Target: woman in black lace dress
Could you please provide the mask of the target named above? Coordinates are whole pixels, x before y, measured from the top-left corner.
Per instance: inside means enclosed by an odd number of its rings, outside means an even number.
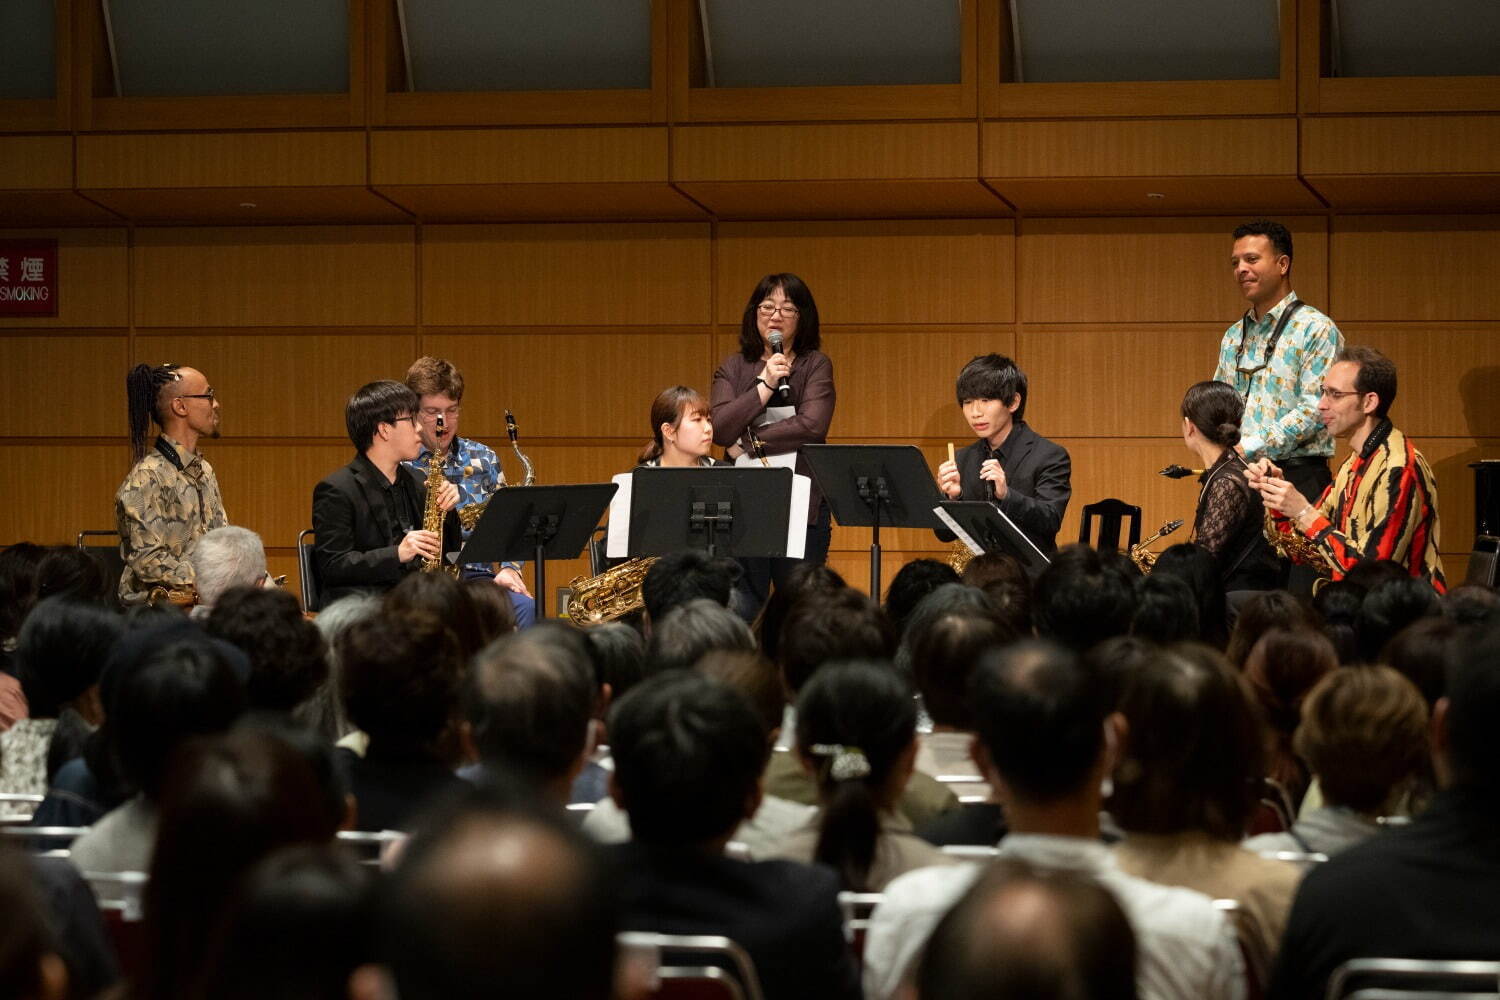
[[[1214,554],[1225,592],[1275,589],[1281,582],[1281,569],[1263,535],[1264,513],[1260,497],[1246,482],[1244,461],[1237,451],[1244,404],[1239,394],[1227,383],[1207,381],[1194,384],[1185,394],[1182,405],[1184,444],[1197,455],[1204,470],[1193,527],[1196,543]]]

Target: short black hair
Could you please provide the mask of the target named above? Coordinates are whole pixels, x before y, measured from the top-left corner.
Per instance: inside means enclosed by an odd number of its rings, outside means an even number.
[[[1027,376],[1011,358],[995,353],[973,357],[961,370],[956,381],[956,399],[961,407],[968,399],[997,399],[1008,406],[1019,395],[1019,403],[1012,417],[1018,422],[1024,419],[1028,393]]]
[[[1356,364],[1358,368],[1354,383],[1354,390],[1360,394],[1376,393],[1379,401],[1373,415],[1380,419],[1386,416],[1397,395],[1398,381],[1396,364],[1376,348],[1363,345],[1348,345],[1335,356],[1334,363],[1346,362]]]
[[[1375,663],[1386,644],[1405,628],[1423,618],[1441,616],[1442,601],[1430,583],[1420,578],[1406,577],[1380,584],[1366,594],[1356,618],[1357,649],[1361,662]]]
[[[41,600],[26,618],[19,635],[15,652],[16,672],[33,718],[56,718],[62,708],[99,682],[106,659],[123,631],[123,623],[118,616],[89,603],[76,602],[62,596]]]
[[[1142,578],[1137,587],[1137,604],[1131,623],[1131,634],[1164,645],[1182,641],[1197,641],[1200,636],[1198,609],[1193,592],[1185,581],[1171,575],[1154,573]]]
[[[779,641],[780,666],[788,691],[795,694],[820,666],[828,662],[850,659],[890,659],[896,650],[895,634],[883,610],[862,592],[847,588],[841,591],[808,593],[794,605],[783,624]]]
[[[610,685],[612,698],[618,699],[645,676],[646,644],[639,631],[621,622],[609,622],[591,626],[583,632],[599,683]]]
[[[1448,700],[1446,723],[1449,759],[1454,771],[1455,783],[1491,790],[1500,786],[1500,729],[1494,722],[1500,715],[1500,671],[1494,668],[1500,661],[1500,626],[1474,626],[1450,644],[1445,695]]]
[[[973,672],[983,655],[1021,637],[990,615],[958,611],[948,611],[929,621],[919,630],[914,628],[908,636],[912,675],[922,695],[925,708],[934,723],[969,732],[974,728],[973,708],[969,698],[969,683]]]
[[[370,737],[371,748],[390,758],[439,758],[438,740],[459,715],[464,664],[458,643],[452,632],[435,616],[414,612],[377,615],[351,624],[338,640],[341,692],[350,720]]]
[[[412,612],[429,614],[441,620],[453,633],[465,658],[471,657],[486,645],[485,621],[472,588],[466,586],[447,573],[410,573],[383,596],[382,603],[384,612]],[[505,589],[491,583],[494,590]]]
[[[1262,236],[1267,238],[1278,256],[1286,256],[1289,260],[1293,258],[1293,240],[1290,231],[1281,223],[1265,219],[1258,219],[1241,224],[1233,231],[1232,239],[1236,241],[1247,236]]]
[[[645,680],[613,706],[608,724],[616,778],[636,841],[684,846],[706,843],[730,834],[740,823],[768,759],[769,749],[762,723],[745,697],[726,685],[692,671],[670,671]]]
[[[1169,546],[1158,555],[1151,576],[1176,577],[1186,584],[1196,606],[1197,634],[1204,642],[1221,649],[1228,640],[1229,627],[1226,595],[1222,582],[1218,561],[1212,552],[1196,542],[1183,542]]]
[[[1353,664],[1358,661],[1356,622],[1366,589],[1346,579],[1337,581],[1330,581],[1319,589],[1311,600],[1311,610],[1316,613],[1320,630],[1333,644],[1343,665]],[[1231,663],[1242,663],[1248,652],[1248,646],[1241,650],[1238,660],[1231,656]],[[1436,671],[1441,675],[1441,664]],[[1436,687],[1441,691],[1441,680]]]
[[[350,440],[358,451],[363,452],[370,448],[379,424],[390,423],[403,416],[414,416],[419,408],[418,397],[404,383],[393,380],[381,380],[363,385],[348,401],[345,412],[346,427]]]
[[[75,546],[59,546],[50,549],[37,566],[35,580],[35,598],[39,601],[56,596],[97,604],[106,604],[109,600],[108,583],[100,563],[94,556]]]
[[[476,745],[486,764],[506,771],[539,786],[564,777],[580,758],[586,746],[597,690],[590,660],[569,654],[565,646],[525,630],[498,639],[476,655],[470,672],[467,702]]]
[[[799,314],[796,333],[790,346],[793,352],[799,355],[821,348],[818,308],[810,290],[800,277],[792,273],[776,273],[764,276],[752,291],[743,312],[740,335],[740,353],[746,361],[755,361],[761,358],[765,345],[760,335],[757,320],[757,310],[760,304],[778,288],[782,290],[785,297],[797,307]]]
[[[1033,614],[1039,637],[1056,640],[1082,653],[1101,640],[1128,633],[1135,605],[1132,581],[1127,574],[1104,560],[1098,552],[1084,545],[1069,545],[1058,551],[1052,562],[1038,577],[1034,593]]]
[[[654,621],[646,658],[646,672],[653,674],[664,670],[691,667],[704,655],[715,650],[753,651],[755,647],[753,636],[745,622],[739,616],[712,600],[699,598],[673,608],[664,618]]]
[[[740,574],[740,567],[734,561],[724,558],[712,558],[696,549],[662,555],[649,569],[642,582],[641,593],[645,609],[653,623],[658,622],[675,607],[697,598],[707,598],[725,606],[729,605],[730,595]]]
[[[274,711],[290,711],[310,699],[326,681],[329,671],[327,647],[317,627],[305,618],[296,597],[280,589],[243,586],[230,589],[219,597],[206,622],[207,633],[231,643],[245,652],[251,663],[251,674],[246,686],[250,708]]]
[[[999,775],[1016,794],[1031,802],[1042,804],[1058,801],[1079,791],[1098,762],[1104,743],[1103,723],[1107,713],[1099,689],[1072,650],[1052,642],[1035,639],[993,651],[983,658],[971,681],[971,697],[977,732]]]
[[[904,632],[909,617],[920,601],[944,583],[959,583],[959,574],[949,565],[936,559],[925,558],[910,560],[900,568],[888,587],[884,598],[884,608],[898,635]]]

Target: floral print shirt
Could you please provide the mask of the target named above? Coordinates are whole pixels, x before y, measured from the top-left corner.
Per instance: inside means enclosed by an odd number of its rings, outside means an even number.
[[[194,573],[188,557],[191,546],[201,535],[229,523],[213,468],[202,455],[187,451],[182,445],[163,435],[158,437],[153,448],[132,468],[116,493],[116,517],[125,567],[119,585],[119,596],[126,604],[143,603],[154,586],[183,587],[194,583]]]

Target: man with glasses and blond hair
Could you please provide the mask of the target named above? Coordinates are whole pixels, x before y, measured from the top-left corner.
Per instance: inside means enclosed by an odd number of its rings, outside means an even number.
[[[493,449],[477,441],[460,437],[458,433],[464,390],[464,376],[451,361],[426,355],[413,363],[406,373],[405,384],[418,398],[417,417],[422,446],[417,456],[404,464],[425,477],[432,455],[443,453],[443,475],[458,488],[458,509],[484,503],[506,484],[504,471]],[[497,573],[491,565],[468,564],[461,570],[464,577],[490,577],[509,592],[518,627],[530,626],[535,616],[534,602],[521,574],[522,563],[510,562],[501,565]],[[471,530],[466,528],[463,533],[466,539]]]
[[[1397,366],[1374,347],[1352,346],[1340,351],[1322,383],[1318,408],[1320,422],[1332,438],[1347,439],[1351,452],[1332,483],[1312,502],[1276,464],[1261,459],[1246,476],[1275,515],[1277,529],[1285,533],[1298,532],[1315,543],[1333,566],[1332,579],[1339,580],[1363,560],[1391,560],[1404,566],[1411,576],[1425,579],[1440,593],[1447,591],[1439,554],[1439,523],[1435,478],[1426,460],[1387,416],[1397,391]]]
[[[126,382],[129,426],[134,464],[116,493],[116,511],[124,568],[117,593],[122,602],[133,605],[148,602],[155,591],[190,595],[196,577],[188,555],[195,541],[207,532],[229,524],[213,468],[197,450],[200,440],[220,437],[220,403],[203,373],[190,367],[167,363],[158,365],[138,364],[128,372]],[[152,422],[161,430],[153,442],[147,443]]]

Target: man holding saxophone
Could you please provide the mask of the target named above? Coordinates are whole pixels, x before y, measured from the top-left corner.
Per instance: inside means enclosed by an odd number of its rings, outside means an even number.
[[[433,454],[443,455],[443,477],[456,487],[463,535],[466,540],[475,522],[463,517],[463,511],[483,507],[497,490],[506,486],[505,474],[494,450],[482,443],[457,435],[465,384],[462,374],[451,361],[426,355],[409,366],[404,383],[418,397],[417,425],[422,445],[420,452],[405,464],[424,477]],[[535,617],[534,601],[523,579],[521,563],[504,563],[497,574],[489,564],[468,564],[462,570],[463,577],[493,576],[494,582],[509,590],[518,628],[530,625]]]

